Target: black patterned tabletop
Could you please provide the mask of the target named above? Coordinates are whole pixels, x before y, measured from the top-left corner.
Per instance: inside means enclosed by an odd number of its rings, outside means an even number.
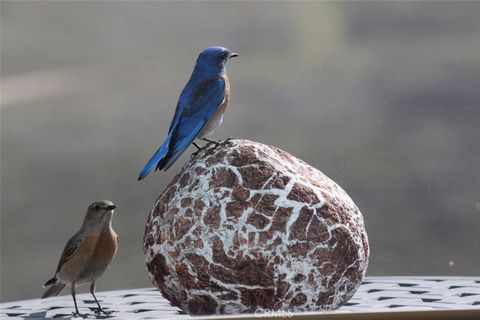
[[[465,310],[469,315],[478,314],[480,320],[480,277],[366,277],[361,287],[349,302],[338,310],[332,313],[318,313],[298,314],[282,314],[286,317],[308,319],[324,319],[326,315],[334,316],[344,314],[348,314],[352,319],[357,314],[383,314],[387,313],[397,314],[403,312],[440,311]],[[163,298],[157,289],[151,288],[125,290],[104,292],[98,292],[97,297],[105,309],[115,311],[108,319],[182,319],[203,318],[189,316]],[[72,317],[73,303],[71,296],[67,295],[53,298],[28,300],[0,303],[0,317],[11,319],[63,319]],[[90,313],[89,319],[97,318],[92,311],[97,307],[90,294],[78,294],[77,299],[81,313]],[[256,314],[239,316],[243,318],[260,318],[275,315],[277,320],[282,313],[269,314],[264,310],[259,310]],[[207,317],[211,319],[221,319],[229,317]],[[232,319],[240,317],[235,315]]]

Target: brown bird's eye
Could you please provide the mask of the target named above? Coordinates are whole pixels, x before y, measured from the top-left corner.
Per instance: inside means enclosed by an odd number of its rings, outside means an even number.
[[[100,209],[100,207],[97,203],[95,206],[94,204],[94,209],[95,211],[99,211]]]

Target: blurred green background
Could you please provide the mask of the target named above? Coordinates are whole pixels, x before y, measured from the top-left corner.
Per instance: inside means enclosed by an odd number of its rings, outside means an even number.
[[[137,174],[165,137],[180,92],[189,77],[198,52],[211,45],[224,45],[241,55],[227,68],[232,87],[231,107],[215,137],[233,136],[275,145],[312,164],[340,184],[350,194],[364,214],[371,245],[370,275],[480,275],[480,60],[480,2],[119,2],[101,1],[89,2],[1,1],[1,301],[40,297],[43,282],[52,276],[66,241],[80,227],[87,205],[96,199],[110,199],[118,205],[113,225],[121,237],[117,258],[96,287],[103,290],[151,286],[143,265],[142,240],[145,222],[156,198],[189,156],[185,155],[166,173],[157,173],[138,183]]]

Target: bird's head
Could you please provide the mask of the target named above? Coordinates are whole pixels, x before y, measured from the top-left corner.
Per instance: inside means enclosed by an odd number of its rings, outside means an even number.
[[[223,47],[209,47],[200,53],[198,57],[196,66],[202,71],[214,74],[223,74],[225,71],[225,67],[228,61],[232,58],[238,56],[238,54],[232,52],[228,49]]]
[[[84,227],[89,228],[99,229],[110,225],[113,214],[113,210],[117,207],[111,201],[107,200],[100,200],[102,201],[97,201],[93,203],[88,207],[84,222]]]

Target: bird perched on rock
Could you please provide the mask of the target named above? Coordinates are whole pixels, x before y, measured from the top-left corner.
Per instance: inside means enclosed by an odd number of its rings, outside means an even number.
[[[198,149],[202,149],[193,140],[199,138],[210,143],[218,144],[218,142],[205,138],[210,134],[222,123],[223,115],[229,102],[230,86],[226,73],[226,64],[230,59],[239,55],[223,47],[210,47],[200,53],[190,79],[184,88],[179,98],[174,116],[166,139],[140,173],[138,180],[142,179],[154,168],[158,170],[167,170],[193,142]]]
[[[118,242],[118,237],[112,227],[112,217],[116,206],[110,201],[98,201],[91,204],[88,208],[81,228],[67,243],[64,249],[54,276],[43,285],[49,288],[43,294],[41,299],[58,295],[67,285],[71,285],[71,294],[73,298],[75,306],[75,316],[86,316],[79,313],[75,295],[75,288],[77,284],[90,283],[90,292],[93,296],[98,306],[97,313],[109,314],[110,312],[105,311],[100,305],[94,293],[96,280],[102,275],[109,266],[117,250]]]

